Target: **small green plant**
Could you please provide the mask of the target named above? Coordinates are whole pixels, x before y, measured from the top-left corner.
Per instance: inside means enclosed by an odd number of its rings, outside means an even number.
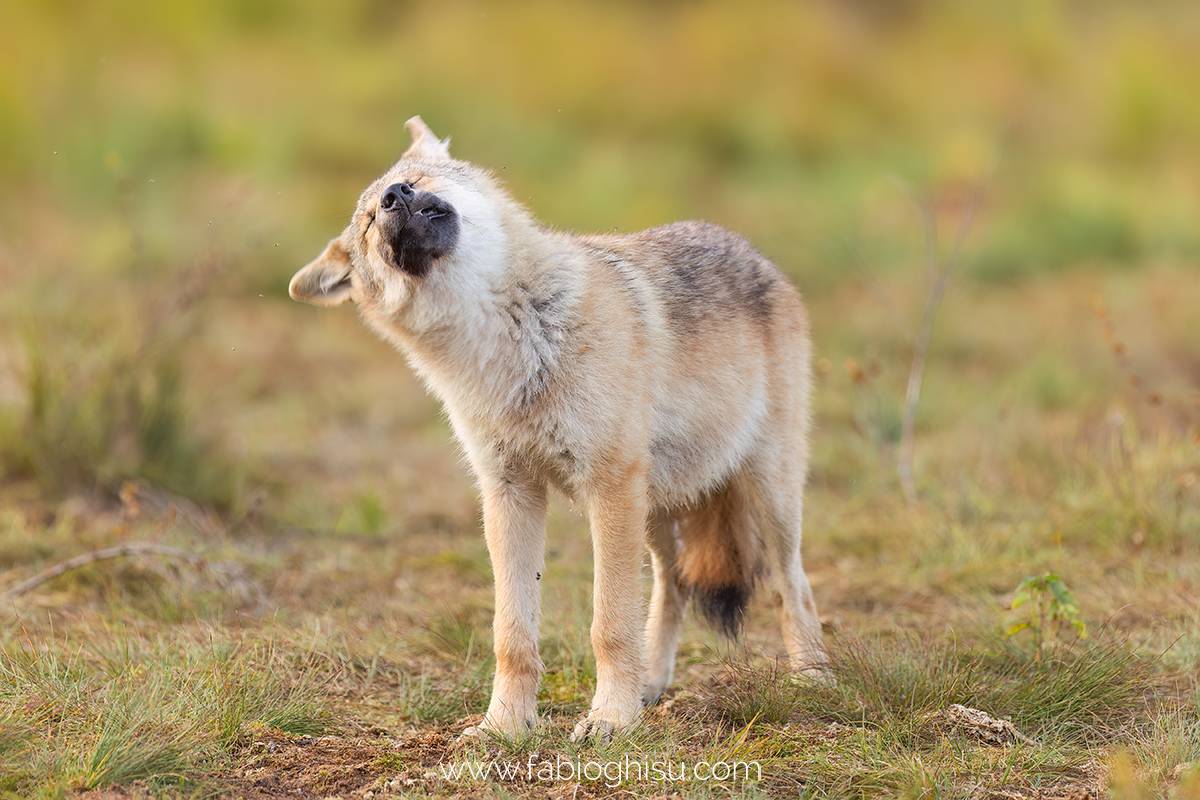
[[[1006,629],[1005,635],[1010,638],[1025,630],[1032,630],[1035,639],[1036,651],[1040,652],[1053,632],[1068,627],[1073,628],[1077,636],[1082,639],[1087,637],[1086,625],[1081,618],[1078,604],[1070,590],[1057,574],[1047,572],[1039,576],[1030,576],[1020,582],[1009,606],[1011,612],[1025,607],[1024,617]]]
[[[383,532],[387,521],[386,512],[378,495],[372,492],[366,492],[356,496],[351,504],[344,509],[337,522],[336,529],[339,532],[376,536]]]

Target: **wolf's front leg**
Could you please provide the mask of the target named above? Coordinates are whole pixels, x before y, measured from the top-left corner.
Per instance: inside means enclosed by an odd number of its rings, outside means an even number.
[[[594,556],[594,594],[591,638],[597,665],[597,688],[589,715],[576,725],[572,739],[577,742],[593,736],[610,737],[615,730],[631,725],[641,711],[646,676],[641,577],[642,551],[647,515],[645,475],[636,472],[589,494],[589,510]]]
[[[510,736],[533,727],[537,720],[537,696],[542,670],[537,644],[540,608],[540,579],[544,566],[545,513],[548,504],[545,485],[527,476],[506,475],[492,480],[482,479],[485,534],[495,580],[494,643],[497,666],[490,704],[480,728]],[[467,735],[477,734],[477,730],[468,728]]]

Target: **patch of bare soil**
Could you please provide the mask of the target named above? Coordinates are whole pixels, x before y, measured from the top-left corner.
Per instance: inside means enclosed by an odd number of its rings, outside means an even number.
[[[241,800],[265,800],[277,798],[296,800],[365,800],[413,792],[445,796],[447,785],[437,786],[441,776],[437,766],[454,757],[452,751],[458,734],[447,729],[417,733],[403,738],[380,738],[324,736],[320,737],[293,736],[277,732],[264,732],[242,750],[233,769],[211,773],[201,778],[204,789],[219,797]],[[141,800],[158,794],[139,782],[130,785],[73,794],[71,800]]]
[[[398,739],[381,738],[295,737],[273,733],[260,736],[243,752],[240,765],[234,770],[212,776],[214,783],[223,788],[228,796],[253,800],[272,798],[318,798],[322,800],[382,797],[397,793],[433,789],[439,778],[437,766],[448,759],[457,735],[450,731],[429,731]]]
[[[273,798],[307,798],[313,800],[379,800],[399,796],[424,795],[461,798],[492,797],[495,781],[519,795],[528,790],[552,800],[580,800],[613,794],[613,790],[595,782],[565,781],[541,784],[527,773],[481,780],[464,773],[452,776],[444,773],[467,759],[457,741],[463,725],[454,728],[419,732],[399,738],[295,737],[274,733],[260,737],[244,751],[238,768],[211,776],[213,788],[226,797],[253,800]],[[89,797],[85,800],[114,800],[118,797]],[[500,756],[489,748],[488,756]]]

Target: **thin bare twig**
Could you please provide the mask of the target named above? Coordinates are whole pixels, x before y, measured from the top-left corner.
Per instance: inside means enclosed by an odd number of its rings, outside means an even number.
[[[24,594],[51,579],[94,562],[129,555],[156,555],[184,559],[196,566],[204,565],[205,559],[195,553],[177,548],[152,543],[142,542],[140,543],[129,543],[90,552],[59,563],[5,591],[2,597],[7,600]]]
[[[924,223],[929,260],[930,288],[923,311],[921,323],[915,343],[906,392],[902,422],[901,441],[897,469],[907,506],[914,509],[918,504],[913,471],[915,448],[914,428],[928,350],[932,335],[934,322],[953,273],[958,267],[966,239],[982,199],[982,187],[977,183],[973,188],[970,199],[958,226],[950,253],[944,261],[940,256],[936,220],[936,211],[928,201],[917,203]]]

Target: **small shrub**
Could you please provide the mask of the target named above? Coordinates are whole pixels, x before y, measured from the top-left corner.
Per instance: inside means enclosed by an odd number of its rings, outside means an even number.
[[[197,300],[186,294],[183,300],[156,298],[166,309],[155,314],[147,313],[145,325],[134,333],[119,320],[89,320],[83,330],[52,322],[26,331],[25,403],[20,410],[10,410],[1,429],[0,472],[33,477],[49,495],[62,496],[99,487],[113,493],[124,480],[143,479],[189,497],[227,507],[233,502],[234,472],[196,432],[187,410],[183,362],[186,344],[197,323]]]
[[[1025,607],[1025,616],[1006,629],[1005,635],[1010,638],[1027,629],[1034,634],[1035,649],[1039,654],[1053,635],[1068,628],[1073,629],[1078,638],[1087,638],[1086,626],[1080,615],[1080,609],[1072,593],[1058,575],[1048,572],[1038,576],[1030,576],[1021,581],[1008,608],[1013,612]]]

